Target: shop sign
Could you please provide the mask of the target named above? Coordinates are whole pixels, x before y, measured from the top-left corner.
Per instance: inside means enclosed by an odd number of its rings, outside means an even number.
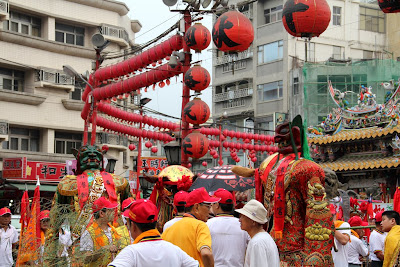
[[[13,179],[35,181],[39,178],[42,181],[60,181],[67,173],[66,163],[41,162],[37,161],[27,161],[25,156],[21,158],[8,158],[4,159],[3,164],[3,178],[8,179]]]
[[[26,177],[26,171],[27,161],[26,157],[21,157],[23,158],[5,158],[3,161],[3,178],[16,179],[23,177]]]
[[[168,162],[166,158],[164,157],[142,157],[142,169],[145,170],[147,175],[151,176],[158,175],[162,170],[168,166]]]

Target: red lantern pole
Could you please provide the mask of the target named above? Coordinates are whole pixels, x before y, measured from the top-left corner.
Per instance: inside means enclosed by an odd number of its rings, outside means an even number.
[[[182,127],[182,133],[181,140],[184,140],[185,138],[188,134],[189,123],[187,122],[183,112],[184,108],[189,101],[190,97],[190,90],[186,85],[184,79],[186,73],[190,67],[190,63],[191,59],[190,49],[186,43],[187,42],[183,42],[183,50],[185,54],[185,58],[183,64],[183,82],[182,105],[181,113]],[[192,21],[191,19],[191,15],[189,10],[185,10],[184,12],[185,30],[185,34],[187,31],[191,26]],[[187,167],[189,162],[188,159],[188,155],[184,153],[184,149],[181,149],[181,165]]]
[[[219,158],[218,163],[221,167],[223,165],[222,154],[222,142],[221,138],[222,132],[222,125],[220,122],[219,127],[219,133],[220,131],[219,138],[219,149],[218,154],[219,152]]]
[[[142,149],[142,134],[139,135],[138,145],[138,149],[137,164],[137,175],[136,194],[136,199],[140,199],[140,193],[139,189],[140,185],[140,174],[142,163],[141,155]],[[140,114],[142,118],[143,116],[143,108],[144,107],[140,106]],[[141,132],[142,130],[142,119],[139,124],[139,128]]]

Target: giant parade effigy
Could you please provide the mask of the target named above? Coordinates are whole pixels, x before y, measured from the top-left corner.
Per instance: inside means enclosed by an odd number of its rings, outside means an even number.
[[[242,176],[248,177],[255,174],[256,192],[256,199],[264,204],[273,223],[271,234],[278,247],[282,266],[333,266],[331,251],[333,244],[333,236],[334,226],[326,198],[324,175],[323,169],[317,164],[307,159],[309,155],[307,151],[308,147],[301,117],[297,116],[291,123],[287,122],[278,126],[276,130],[275,142],[278,143],[278,153],[273,154],[263,161],[259,168],[254,170],[236,166],[231,170]]]

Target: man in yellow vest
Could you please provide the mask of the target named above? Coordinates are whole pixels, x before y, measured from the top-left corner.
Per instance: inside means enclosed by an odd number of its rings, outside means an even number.
[[[125,247],[130,244],[130,238],[126,226],[115,228],[110,224],[113,222],[115,209],[118,205],[117,203],[113,203],[103,197],[101,197],[94,202],[92,208],[94,217],[94,221],[83,233],[80,240],[80,250],[85,252],[83,261],[86,266],[97,266],[95,267],[107,266],[115,257],[117,253]]]
[[[383,266],[386,267],[398,266],[399,262],[400,246],[400,216],[398,212],[394,211],[384,211],[382,214],[382,219],[381,224],[383,232],[388,232],[385,240],[384,253],[384,257]]]

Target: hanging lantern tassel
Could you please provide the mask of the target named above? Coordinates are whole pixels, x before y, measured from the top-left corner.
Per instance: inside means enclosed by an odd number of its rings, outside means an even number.
[[[398,186],[394,195],[393,202],[393,208],[395,211],[400,212],[400,186]]]

